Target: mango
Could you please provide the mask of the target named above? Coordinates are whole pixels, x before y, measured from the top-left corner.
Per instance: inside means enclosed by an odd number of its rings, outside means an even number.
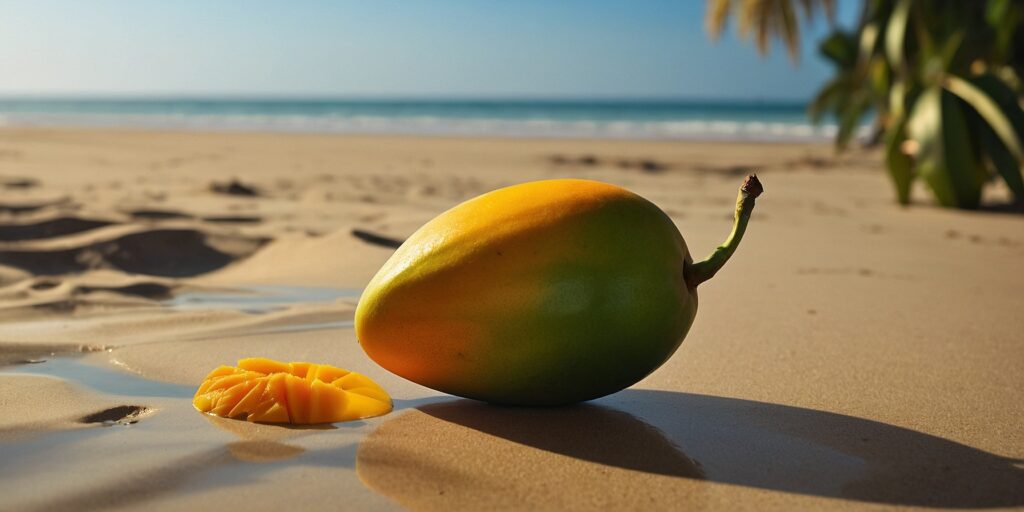
[[[304,424],[327,423],[356,420],[385,414],[392,409],[391,399],[381,387],[363,375],[331,366],[301,362],[286,363],[263,358],[240,359],[237,367],[221,366],[210,372],[198,389],[193,400],[194,407],[202,412],[229,418],[242,418],[251,422]]]
[[[680,232],[668,216],[653,203],[623,188],[596,181],[565,179],[531,182],[499,189],[457,205],[425,224],[402,244],[367,285],[355,312],[356,335],[366,354],[385,369],[414,382],[445,393],[498,404],[519,405],[561,405],[598,398],[634,384],[664,363],[677,350],[694,320],[697,308],[696,286],[713,276],[736,249],[762,185],[751,175],[739,192],[733,234],[707,260],[695,263]]]

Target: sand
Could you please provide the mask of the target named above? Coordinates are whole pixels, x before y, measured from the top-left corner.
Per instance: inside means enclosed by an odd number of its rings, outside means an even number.
[[[752,510],[1024,507],[1024,272],[1024,215],[1005,212],[1006,190],[994,187],[983,212],[935,209],[920,188],[910,208],[896,206],[877,153],[857,151],[836,158],[825,144],[479,139],[4,128],[0,139],[0,510],[247,509],[457,510]],[[736,186],[752,170],[766,185],[741,249],[717,277],[701,286],[698,318],[682,347],[668,363],[629,390],[580,406],[555,409],[498,408],[450,397],[405,381],[378,367],[361,352],[350,324],[360,290],[401,240],[430,218],[465,199],[498,187],[539,178],[570,177],[598,179],[627,187],[654,201],[673,218],[698,259],[723,240],[729,229]],[[396,411],[380,418],[313,428],[287,428],[206,417],[191,409],[190,395],[209,369],[249,356],[324,362],[369,375],[394,395]]]

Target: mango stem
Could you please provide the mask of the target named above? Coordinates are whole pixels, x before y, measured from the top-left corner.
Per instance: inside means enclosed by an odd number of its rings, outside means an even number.
[[[704,261],[694,263],[684,269],[684,277],[688,286],[694,288],[713,277],[724,265],[736,250],[742,238],[755,204],[755,200],[763,191],[763,187],[756,175],[747,175],[739,190],[736,204],[733,228],[725,242],[714,250]]]

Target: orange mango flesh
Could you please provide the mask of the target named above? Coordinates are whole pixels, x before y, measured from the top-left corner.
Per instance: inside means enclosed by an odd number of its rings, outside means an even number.
[[[396,252],[369,283],[357,307],[354,326],[362,348],[376,362],[399,376],[447,393],[495,403],[519,405],[554,405],[588,400],[620,390],[642,379],[674,354],[693,321],[697,306],[696,289],[684,283],[683,268],[692,261],[684,241],[671,219],[654,204],[622,188],[599,182],[569,179],[527,183],[493,191],[456,206],[421,227]]]
[[[210,372],[198,389],[193,400],[194,407],[202,412],[230,418],[244,418],[251,422],[305,424],[328,423],[357,420],[382,415],[391,411],[392,403],[388,394],[377,384],[363,375],[331,366],[300,362],[286,363],[263,358],[240,359],[237,367],[221,366]]]

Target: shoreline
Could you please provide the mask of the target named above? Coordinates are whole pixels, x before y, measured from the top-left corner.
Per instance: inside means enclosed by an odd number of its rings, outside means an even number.
[[[642,100],[608,99],[578,100],[532,99],[356,99],[176,98],[106,99],[96,98],[34,99],[0,98],[0,124],[81,127],[155,128],[351,134],[535,138],[575,139],[584,138],[639,140],[700,140],[806,142],[828,141],[837,133],[837,123],[829,118],[811,121],[802,103],[772,101]],[[859,132],[869,132],[869,125],[863,125]]]
[[[344,133],[305,131],[290,131],[196,128],[165,127],[45,125],[10,125],[0,124],[0,136],[5,133],[14,134],[27,132],[36,134],[51,133],[101,133],[130,135],[136,134],[253,136],[284,137],[320,137],[350,139],[436,140],[497,142],[502,141],[558,144],[559,142],[633,145],[637,144],[732,145],[807,147],[833,147],[832,139],[810,140],[770,140],[710,138],[706,139],[629,138],[518,136],[506,136],[487,134],[474,135],[403,133]],[[874,151],[870,149],[852,147],[847,153],[860,153]]]
[[[407,130],[391,128],[376,130],[313,128],[297,127],[290,129],[280,124],[257,127],[252,124],[222,125],[198,123],[194,124],[166,122],[145,123],[99,122],[92,120],[81,123],[7,122],[0,113],[0,130],[19,130],[28,129],[51,130],[148,131],[167,133],[181,132],[223,134],[238,133],[242,134],[307,135],[366,137],[454,138],[461,139],[500,139],[538,141],[542,140],[652,142],[678,142],[744,144],[831,144],[834,138],[831,133],[818,135],[800,136],[772,135],[757,134],[744,137],[726,133],[718,135],[703,133],[683,134],[674,136],[664,135],[632,135],[612,134],[604,135],[561,133],[539,134],[526,131],[486,132],[471,129]],[[865,139],[869,127],[865,124],[858,133],[856,139]],[[780,123],[760,123],[766,125],[787,126]]]

